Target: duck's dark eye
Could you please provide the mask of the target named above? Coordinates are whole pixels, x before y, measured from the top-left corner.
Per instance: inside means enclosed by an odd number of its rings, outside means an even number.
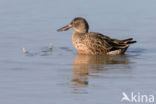
[[[80,22],[78,21],[74,23],[74,26],[79,26],[80,24]]]

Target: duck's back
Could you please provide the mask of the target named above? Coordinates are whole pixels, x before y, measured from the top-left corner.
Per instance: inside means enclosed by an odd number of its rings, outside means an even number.
[[[125,40],[121,40],[113,39],[107,36],[105,36],[99,33],[93,32],[85,33],[81,33],[75,32],[72,37],[72,40],[73,44],[75,47],[79,52],[79,53],[86,54],[121,54],[125,52],[129,46],[129,44],[134,43],[137,41],[132,41],[132,38],[127,39]]]

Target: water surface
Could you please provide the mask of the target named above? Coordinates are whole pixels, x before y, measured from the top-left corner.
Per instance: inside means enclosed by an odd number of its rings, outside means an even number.
[[[156,16],[155,12],[156,8],[155,4],[156,0],[133,0],[129,1],[121,0],[116,1],[112,0],[104,0],[94,1],[84,0],[74,1],[70,0],[66,1],[58,0],[12,0],[14,1],[6,0],[1,0],[0,3],[0,79],[0,104],[121,104],[122,92],[129,94],[132,92],[139,92],[142,94],[152,94],[156,95],[156,80],[155,82],[156,74],[156,50],[155,46],[156,30],[155,31],[156,23]],[[61,27],[69,23],[73,18],[78,16],[81,16],[87,19],[90,25],[90,31],[94,31],[102,33],[114,38],[123,39],[132,37],[139,42],[131,46],[128,50],[125,55],[112,56],[94,55],[81,55],[73,48],[71,40],[72,35],[72,31],[58,33],[56,30]],[[22,54],[22,48],[24,48],[30,52],[27,54]],[[50,49],[51,45],[53,45],[53,49]]]

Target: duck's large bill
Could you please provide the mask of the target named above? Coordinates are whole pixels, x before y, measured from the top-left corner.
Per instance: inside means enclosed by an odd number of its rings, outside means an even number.
[[[57,30],[58,32],[65,31],[66,31],[72,28],[72,25],[70,24],[68,25],[67,25]]]

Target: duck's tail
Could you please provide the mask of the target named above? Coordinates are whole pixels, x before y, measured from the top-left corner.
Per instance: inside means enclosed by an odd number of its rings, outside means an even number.
[[[129,39],[119,40],[115,40],[117,39],[112,40],[113,48],[114,50],[114,48],[117,49],[121,49],[129,47],[130,44],[136,43],[136,41],[133,41],[133,38],[127,38]]]
[[[121,41],[125,44],[132,44],[137,42],[138,41],[133,41],[133,38],[129,38]]]
[[[133,41],[133,38],[127,38],[129,39],[119,40],[113,39],[111,42],[111,43],[113,47],[107,54],[113,54],[111,55],[116,54],[121,54],[125,53],[125,52],[128,48],[130,44],[136,43],[136,41]]]

